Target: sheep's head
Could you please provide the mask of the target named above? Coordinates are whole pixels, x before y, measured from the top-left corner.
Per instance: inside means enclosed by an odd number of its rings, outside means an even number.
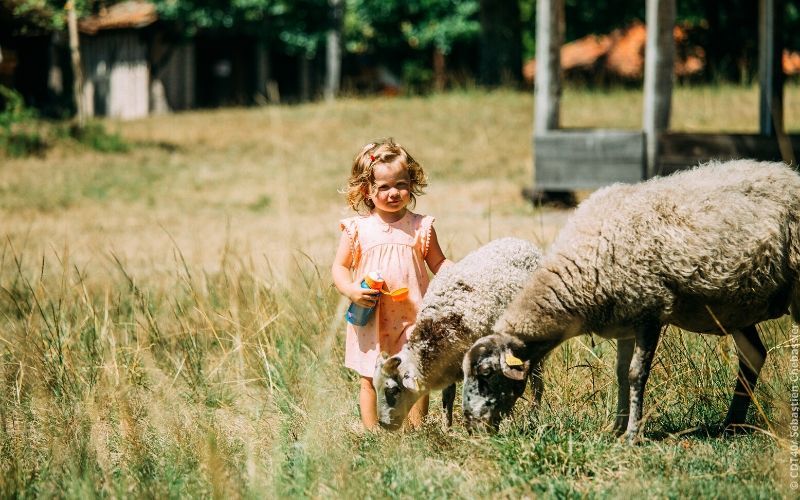
[[[376,391],[378,419],[381,427],[391,430],[396,430],[401,426],[406,416],[415,402],[424,394],[410,353],[407,348],[403,348],[398,354],[390,357],[384,353],[378,358],[373,379],[373,385]]]
[[[524,361],[525,344],[516,337],[503,334],[493,334],[484,337],[475,342],[465,355],[462,366],[464,375],[462,404],[467,430],[496,430],[502,418],[510,412],[514,404],[524,391],[526,379],[530,368],[530,361]]]

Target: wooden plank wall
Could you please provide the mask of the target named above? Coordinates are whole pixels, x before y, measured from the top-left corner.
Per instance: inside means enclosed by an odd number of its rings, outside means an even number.
[[[195,104],[195,52],[193,44],[184,44],[171,48],[172,52],[167,62],[157,76],[164,85],[168,106],[170,111],[191,109]]]
[[[146,46],[136,31],[117,31],[90,37],[84,36],[81,40],[81,52],[85,76],[84,96],[87,104],[88,116],[106,116],[124,119],[131,119],[147,116],[149,109],[149,71],[146,54]]]
[[[677,170],[688,168],[712,159],[725,160],[744,158],[752,158],[771,161],[784,161],[778,138],[753,134],[677,133],[664,133],[659,137],[660,151],[658,175],[666,175]],[[789,135],[784,137],[786,142],[785,146],[794,152],[795,158],[800,150],[800,135]]]
[[[617,182],[638,182],[644,178],[645,158],[645,139],[643,131],[604,130],[567,130],[559,129],[536,135],[534,139],[535,175],[535,189],[540,190],[564,191],[596,188]]]
[[[535,189],[542,191],[568,191],[597,188],[617,182],[634,183],[646,178],[645,139],[643,131],[591,130],[567,130],[559,129],[536,135],[534,145],[535,167]],[[787,161],[784,150],[788,149],[796,156],[800,149],[800,134],[783,136],[783,145],[774,137],[767,137],[755,134],[675,133],[663,133],[658,136],[659,146],[658,168],[654,175],[664,176],[712,160],[723,161],[742,158],[753,158],[764,161]]]

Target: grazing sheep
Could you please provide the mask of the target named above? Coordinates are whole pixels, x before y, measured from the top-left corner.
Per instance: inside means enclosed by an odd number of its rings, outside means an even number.
[[[490,333],[493,324],[530,276],[541,256],[540,251],[531,243],[516,238],[502,238],[486,244],[440,272],[431,282],[422,302],[416,325],[410,335],[407,343],[399,353],[391,357],[382,356],[377,362],[373,383],[376,390],[379,421],[384,428],[397,429],[416,400],[433,390],[445,389],[443,397],[448,427],[452,422],[452,405],[455,395],[455,382],[461,379],[461,363],[464,353],[475,340]],[[521,394],[524,390],[526,372],[522,373],[514,389]]]
[[[790,305],[795,322],[800,318],[800,176],[784,164],[740,160],[722,163],[713,162],[670,176],[632,185],[614,185],[598,191],[578,207],[527,284],[494,326],[494,334],[476,341],[464,358],[463,406],[468,425],[496,426],[502,408],[514,404],[488,387],[503,387],[507,353],[536,364],[562,342],[581,333],[593,332],[603,337],[617,339],[618,410],[615,429],[632,441],[639,432],[645,384],[663,325],[672,324],[691,332],[733,335],[739,357],[739,371],[735,391],[724,426],[729,431],[744,423],[753,389],[767,354],[755,327],[756,323],[785,314]]]

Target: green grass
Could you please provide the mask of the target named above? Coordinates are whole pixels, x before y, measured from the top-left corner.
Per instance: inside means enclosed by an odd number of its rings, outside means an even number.
[[[489,239],[513,234],[546,246],[568,213],[529,206],[518,193],[530,180],[531,97],[525,93],[473,91],[424,98],[348,100],[335,103],[179,114],[111,125],[132,148],[128,152],[100,153],[67,145],[54,148],[45,157],[4,160],[0,168],[0,213],[4,222],[0,256],[0,497],[345,497],[368,498],[469,497],[772,497],[789,496],[789,336],[792,326],[786,317],[761,327],[769,353],[749,420],[758,430],[747,436],[726,437],[718,435],[734,382],[735,358],[731,339],[696,335],[670,329],[659,347],[647,392],[644,443],[630,448],[610,432],[615,406],[614,343],[582,336],[560,347],[547,362],[545,403],[537,415],[528,415],[525,400],[496,436],[468,436],[459,422],[450,430],[441,429],[438,394],[426,425],[416,432],[366,433],[359,429],[356,376],[342,367],[344,303],[332,287],[328,269],[338,236],[336,220],[347,215],[337,189],[344,184],[351,157],[365,141],[390,134],[410,148],[432,177],[428,193],[419,200],[419,211],[437,216],[437,229],[448,255],[456,259]],[[708,130],[756,125],[746,110],[757,98],[753,88],[678,88],[674,128]],[[591,92],[567,89],[564,122],[571,126],[637,126],[639,112],[624,105],[641,97],[634,91]],[[800,130],[800,87],[789,86],[786,101],[790,130]]]

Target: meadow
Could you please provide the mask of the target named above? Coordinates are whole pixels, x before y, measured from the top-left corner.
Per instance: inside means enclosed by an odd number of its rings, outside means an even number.
[[[546,390],[540,412],[528,414],[525,400],[496,436],[468,435],[457,417],[454,428],[444,430],[436,394],[424,427],[395,433],[362,431],[358,414],[357,377],[342,366],[345,303],[332,286],[329,268],[339,235],[338,220],[348,215],[341,193],[354,153],[372,139],[391,135],[413,153],[429,173],[430,185],[415,210],[433,215],[444,252],[454,260],[493,238],[517,235],[546,248],[570,213],[565,209],[532,206],[520,193],[532,183],[532,94],[470,90],[426,97],[344,99],[331,103],[190,112],[106,125],[132,146],[126,153],[100,153],[64,141],[42,157],[0,159],[0,464],[0,497],[428,498],[433,497],[711,497],[766,498],[796,496],[790,469],[792,412],[789,404],[792,325],[787,317],[762,325],[760,330],[769,352],[750,415],[754,432],[729,438],[719,433],[735,379],[736,356],[731,339],[696,335],[670,328],[659,347],[645,402],[646,424],[643,443],[630,447],[617,440],[610,430],[616,403],[615,344],[587,335],[567,342],[550,357],[545,370]],[[673,128],[681,131],[756,131],[759,97],[755,87],[678,87],[674,97]],[[641,91],[568,89],[563,96],[563,123],[567,126],[639,127]],[[786,87],[787,129],[800,132],[800,85]]]

